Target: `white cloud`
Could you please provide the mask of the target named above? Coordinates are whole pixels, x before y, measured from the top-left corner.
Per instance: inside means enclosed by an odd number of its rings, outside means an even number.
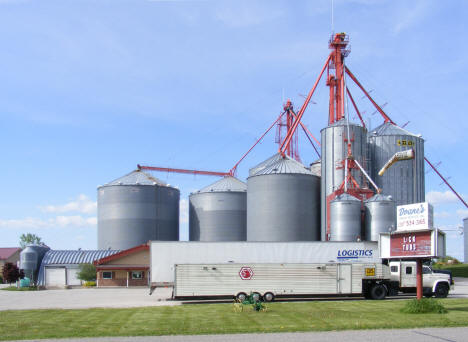
[[[468,209],[460,209],[456,211],[457,214],[461,219],[468,218]]]
[[[52,213],[58,213],[77,212],[87,214],[95,214],[97,207],[97,202],[90,200],[85,194],[80,194],[76,200],[67,203],[62,205],[48,205],[40,208],[43,212]]]
[[[49,228],[53,228],[58,227],[63,228],[68,227],[72,228],[83,227],[95,227],[97,224],[97,217],[85,217],[78,215],[74,215],[72,216],[59,216],[52,218],[47,219],[35,218],[30,217],[22,219],[16,219],[0,220],[0,228],[26,229]]]
[[[179,217],[179,224],[186,223],[188,223],[188,200],[186,199],[182,199],[180,200]]]
[[[426,194],[426,201],[432,204],[440,204],[455,203],[459,201],[459,200],[455,195],[454,193],[448,190],[444,192],[435,191],[431,191]]]

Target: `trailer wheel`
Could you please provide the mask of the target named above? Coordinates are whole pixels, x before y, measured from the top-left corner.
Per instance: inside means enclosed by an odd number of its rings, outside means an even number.
[[[381,284],[374,284],[370,290],[370,297],[375,300],[381,300],[385,298],[387,292],[385,286],[384,286]]]
[[[247,298],[247,295],[245,293],[241,292],[240,294],[239,292],[236,296],[236,300],[240,302],[244,302]]]
[[[268,292],[263,295],[263,298],[266,303],[267,302],[272,302],[274,299],[274,294],[270,292]]]
[[[262,297],[261,294],[257,292],[253,292],[252,295],[252,300],[253,298],[254,302],[257,302],[261,301]]]
[[[448,286],[446,284],[442,283],[436,286],[435,293],[435,297],[438,298],[445,298],[448,296],[449,290]]]

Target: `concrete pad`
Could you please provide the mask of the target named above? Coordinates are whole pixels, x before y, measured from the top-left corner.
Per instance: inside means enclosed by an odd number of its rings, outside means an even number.
[[[122,308],[173,305],[179,305],[180,302],[171,301],[172,289],[168,288],[157,289],[152,295],[149,295],[149,289],[145,287],[143,288],[82,288],[66,289],[31,291],[0,291],[0,310],[54,309],[75,309],[98,308]]]

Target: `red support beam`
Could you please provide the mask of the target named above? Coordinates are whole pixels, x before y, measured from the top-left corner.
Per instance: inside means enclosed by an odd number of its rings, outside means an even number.
[[[234,176],[238,166],[242,161],[252,150],[264,137],[273,127],[273,126],[277,124],[277,123],[286,112],[283,112],[263,134],[253,145],[240,159],[232,168],[229,173],[230,175]]]
[[[346,86],[346,90],[349,97],[358,116],[364,128],[366,128],[366,126],[364,122],[360,112],[357,107],[353,98],[348,88]]]
[[[281,145],[279,149],[279,153],[281,153],[284,157],[286,148],[289,144],[291,139],[292,138],[307,107],[324,72],[328,65],[331,58],[331,55],[329,55],[313,87],[309,93],[304,103],[299,111],[297,115],[297,117],[290,131]]]
[[[431,162],[425,157],[425,160],[429,165],[437,174],[451,190],[460,200],[465,206],[466,207],[468,208],[468,206],[464,199],[458,194],[455,190],[441,174]]]
[[[187,174],[201,175],[218,176],[224,177],[225,176],[229,176],[232,175],[228,172],[219,172],[211,171],[193,170],[185,169],[169,168],[163,167],[147,166],[143,166],[138,164],[137,166],[139,170],[146,170],[164,172],[178,173]]]
[[[360,89],[361,89],[366,96],[371,102],[382,116],[384,118],[385,122],[389,122],[393,124],[395,124],[387,115],[382,109],[373,99],[369,94],[364,88],[354,75],[349,69],[347,66],[345,69],[346,72]]]

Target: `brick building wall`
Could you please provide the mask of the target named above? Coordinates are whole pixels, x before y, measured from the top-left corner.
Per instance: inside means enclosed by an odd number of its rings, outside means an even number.
[[[98,287],[114,286],[127,287],[127,271],[121,270],[106,271],[106,270],[102,271],[102,270],[98,272]],[[132,279],[132,271],[128,271],[129,272],[128,277],[128,286],[148,286],[147,271],[143,271],[143,279]],[[112,272],[112,279],[103,279],[103,272]],[[139,271],[141,270],[136,270]]]

